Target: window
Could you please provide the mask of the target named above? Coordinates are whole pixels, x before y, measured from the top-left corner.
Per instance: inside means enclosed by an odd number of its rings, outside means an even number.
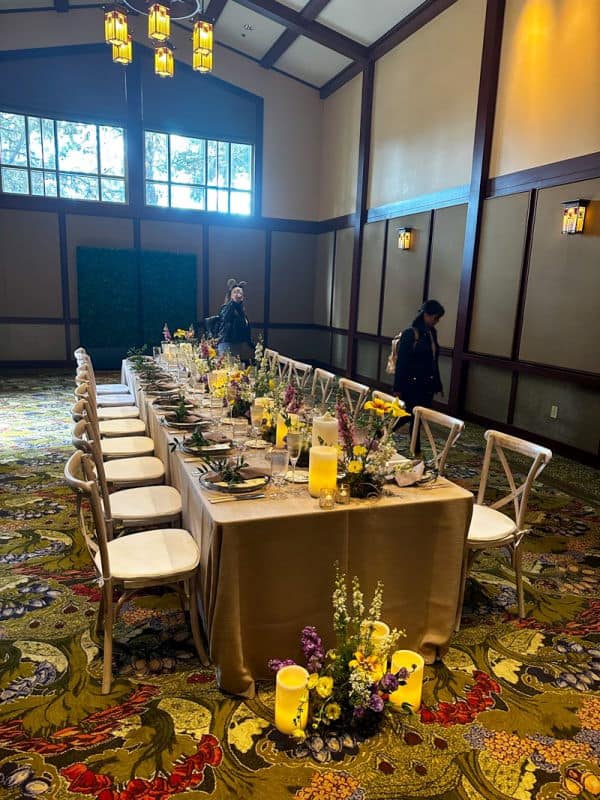
[[[148,205],[248,215],[252,213],[253,163],[253,146],[248,144],[202,139],[149,131],[145,131],[145,175],[146,201]]]
[[[125,129],[110,126],[58,120],[0,112],[0,189],[5,193],[122,203],[126,203],[125,168]]]

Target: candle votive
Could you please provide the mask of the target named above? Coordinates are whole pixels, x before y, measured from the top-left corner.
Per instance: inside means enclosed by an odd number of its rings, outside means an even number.
[[[346,483],[341,483],[338,487],[336,497],[336,502],[343,505],[349,503],[351,498],[350,485]]]
[[[415,712],[419,710],[421,703],[424,672],[424,659],[420,654],[409,650],[400,650],[393,653],[389,672],[396,673],[404,668],[408,674],[404,684],[399,686],[397,690],[390,694],[390,701],[392,705],[400,709],[403,703],[409,703]]]
[[[327,487],[325,488],[321,488],[319,492],[319,504],[320,508],[325,509],[330,509],[334,508],[335,504],[336,491],[332,488]]]
[[[275,726],[282,733],[290,735],[297,729],[305,730],[308,720],[308,696],[307,683],[309,675],[307,670],[298,665],[283,666],[277,673],[276,679],[275,714]]]

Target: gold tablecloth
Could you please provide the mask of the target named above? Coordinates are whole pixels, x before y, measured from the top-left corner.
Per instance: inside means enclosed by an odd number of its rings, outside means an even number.
[[[302,486],[291,487],[284,497],[212,505],[198,482],[197,464],[186,461],[182,452],[171,453],[165,444],[169,434],[156,423],[154,410],[147,404],[146,411],[152,434],[165,440],[156,450],[169,461],[171,481],[183,494],[183,526],[191,531],[201,550],[201,607],[211,655],[220,688],[238,695],[253,696],[255,680],[271,677],[267,664],[269,658],[292,658],[301,661],[299,634],[304,625],[315,625],[327,648],[334,645],[331,617],[331,600],[335,561],[350,576],[357,575],[368,599],[380,579],[384,584],[383,619],[391,626],[407,631],[399,646],[419,650],[429,664],[446,651],[452,634],[457,608],[463,552],[472,511],[473,494],[442,478],[433,485],[392,490],[394,495],[375,500],[352,500],[350,505],[324,511]],[[246,458],[253,464],[267,466],[262,451],[249,451]]]

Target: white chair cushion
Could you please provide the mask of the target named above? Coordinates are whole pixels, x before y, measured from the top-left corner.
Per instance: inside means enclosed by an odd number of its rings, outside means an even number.
[[[113,518],[120,520],[139,520],[174,516],[182,512],[181,494],[173,487],[165,485],[126,489],[110,494],[110,505]]]
[[[132,580],[157,579],[192,571],[198,566],[200,555],[197,545],[188,531],[181,529],[159,529],[126,535],[108,542],[109,565],[112,577],[119,580]],[[100,552],[95,555],[96,566],[101,573]]]
[[[120,406],[135,405],[135,398],[130,394],[107,394],[105,395],[101,395],[96,398],[98,407]]]
[[[139,409],[135,406],[122,406],[120,407],[98,408],[97,413],[99,420],[114,419],[119,419],[119,420],[131,418],[139,418]]]
[[[141,420],[137,418],[129,418],[131,419],[113,420],[106,420],[99,422],[99,429],[101,436],[109,437],[120,436],[144,435],[146,430],[145,423]]]
[[[152,455],[154,451],[154,442],[150,437],[144,436],[128,436],[122,437],[103,439],[100,443],[103,456],[107,458],[122,458],[148,455]]]
[[[130,390],[128,386],[124,384],[96,384],[96,394],[115,394],[130,393]]]
[[[138,484],[153,482],[164,478],[165,472],[163,464],[159,458],[150,456],[145,457],[116,459],[104,463],[104,469],[107,481],[111,483],[121,484],[125,483]]]
[[[468,534],[468,543],[479,544],[487,543],[491,545],[503,543],[511,541],[518,530],[513,520],[503,513],[488,506],[475,504],[473,508],[473,513],[471,523]]]

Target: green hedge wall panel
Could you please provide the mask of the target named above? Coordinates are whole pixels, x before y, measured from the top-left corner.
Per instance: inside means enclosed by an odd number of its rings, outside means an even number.
[[[157,251],[142,251],[140,256],[142,335],[143,342],[149,346],[158,345],[162,337],[162,328],[166,321],[172,333],[179,327],[187,329],[191,323],[195,323],[198,317],[196,307],[196,256],[192,254],[179,254]]]

